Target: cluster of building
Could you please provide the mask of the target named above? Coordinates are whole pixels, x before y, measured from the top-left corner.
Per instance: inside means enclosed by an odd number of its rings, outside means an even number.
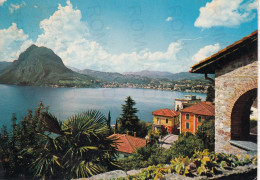
[[[208,90],[209,85],[199,85],[201,84],[196,85],[192,85],[188,83],[184,83],[182,84],[175,84],[173,90],[176,91],[184,92],[193,93],[207,93],[207,88]]]
[[[175,108],[173,109],[160,109],[152,112],[153,116],[153,130],[159,130],[161,131],[165,134],[177,134],[185,132],[190,132],[194,134],[196,133],[198,128],[206,118],[213,119],[215,115],[215,107],[213,103],[205,101],[201,101],[201,99],[193,95],[185,95],[184,98],[180,99],[181,98],[175,99]]]
[[[197,98],[196,96],[192,95],[185,95],[184,98],[175,99],[175,106],[174,110],[166,108],[167,109],[160,109],[152,112],[153,116],[153,130],[160,130],[164,134],[173,134],[177,135],[184,132],[190,132],[195,134],[198,128],[207,117],[213,118],[215,114],[215,107],[211,102],[201,101],[201,98]],[[127,134],[114,134],[111,136],[116,138],[118,143],[117,146],[117,150],[119,154],[118,158],[126,157],[135,152],[137,148],[144,147],[148,143],[149,139],[145,139],[137,137],[135,132],[132,136],[127,131]],[[176,137],[166,138],[168,139],[177,138]]]

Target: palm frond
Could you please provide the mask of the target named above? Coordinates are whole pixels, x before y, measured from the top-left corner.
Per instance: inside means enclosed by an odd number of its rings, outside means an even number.
[[[50,113],[46,112],[43,112],[42,114],[43,118],[44,130],[50,132],[58,134],[61,134],[61,128],[60,123],[56,117]]]

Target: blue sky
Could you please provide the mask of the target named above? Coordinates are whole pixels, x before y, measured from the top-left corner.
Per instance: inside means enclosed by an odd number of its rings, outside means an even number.
[[[188,71],[192,65],[240,39],[257,29],[257,2],[253,0],[234,0],[230,1],[222,0],[140,0],[73,0],[69,1],[53,0],[0,0],[0,61],[12,61],[18,58],[19,54],[32,44],[48,47],[61,57],[66,65],[82,69],[89,69],[114,72],[124,72],[145,70],[168,71],[174,73]]]

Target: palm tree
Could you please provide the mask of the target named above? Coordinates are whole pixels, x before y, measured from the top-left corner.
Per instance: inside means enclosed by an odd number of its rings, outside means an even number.
[[[40,140],[39,145],[31,149],[27,149],[27,153],[32,153],[37,157],[32,164],[34,175],[37,177],[45,178],[64,179],[87,177],[91,176],[95,174],[109,170],[117,165],[116,160],[116,146],[114,138],[108,138],[109,132],[105,116],[98,111],[92,110],[71,117],[62,123],[58,121],[56,117],[49,113],[42,113],[43,119],[43,125],[44,133],[38,133]]]

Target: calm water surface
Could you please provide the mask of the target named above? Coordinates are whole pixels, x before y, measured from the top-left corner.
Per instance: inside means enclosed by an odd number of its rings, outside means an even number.
[[[112,124],[114,124],[116,119],[121,115],[121,107],[127,96],[131,96],[135,100],[137,109],[139,110],[137,114],[140,119],[147,122],[152,122],[152,111],[162,108],[174,108],[174,98],[182,98],[183,96],[191,93],[177,92],[143,89],[113,88],[62,88],[18,86],[6,85],[0,85],[0,126],[4,125],[11,126],[11,121],[12,113],[16,113],[18,120],[21,120],[27,113],[28,109],[32,109],[34,111],[40,101],[43,101],[44,105],[50,105],[50,112],[57,116],[59,120],[64,120],[74,114],[93,109],[99,110],[107,116],[109,109],[110,111]],[[200,94],[192,93],[205,100],[206,94]]]

